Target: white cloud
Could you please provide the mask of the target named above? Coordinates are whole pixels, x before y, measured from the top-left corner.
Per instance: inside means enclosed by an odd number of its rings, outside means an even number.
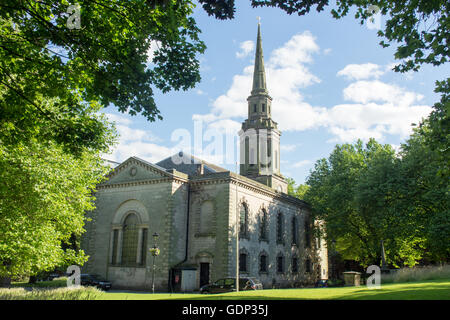
[[[382,82],[378,80],[373,81],[358,81],[351,84],[343,90],[344,99],[347,100],[359,103],[365,103],[377,101],[383,102],[387,102],[402,106],[406,105],[410,105],[415,102],[423,99],[423,95],[408,91],[395,85]]]
[[[359,80],[373,78],[377,79],[386,72],[378,65],[371,63],[367,63],[365,64],[350,64],[345,67],[336,74],[339,76],[343,76],[350,80]]]
[[[149,131],[132,128],[133,122],[132,120],[122,116],[113,114],[106,114],[109,120],[115,122],[117,130],[119,134],[119,139],[118,144],[112,152],[113,153],[103,156],[106,158],[113,161],[122,162],[132,156],[136,156],[150,162],[156,162],[177,152],[169,148],[157,144],[162,140]]]
[[[292,167],[297,168],[301,167],[306,166],[312,163],[312,161],[310,160],[303,160],[298,162],[297,162],[293,164],[292,163]]]
[[[280,147],[281,151],[290,152],[294,151],[297,147],[297,145],[291,144],[281,144]]]
[[[247,41],[241,42],[240,45],[240,51],[236,52],[236,57],[241,59],[246,57],[254,50],[255,46],[255,45],[254,41],[248,40]]]

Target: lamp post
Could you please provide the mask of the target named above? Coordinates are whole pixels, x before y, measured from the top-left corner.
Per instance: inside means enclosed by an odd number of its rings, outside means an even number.
[[[159,236],[159,235],[156,231],[153,235],[154,243],[153,247],[149,249],[153,257],[152,274],[152,291],[154,295],[154,283],[155,265],[155,260],[156,256],[158,256],[160,252],[159,248],[157,246],[157,240]]]

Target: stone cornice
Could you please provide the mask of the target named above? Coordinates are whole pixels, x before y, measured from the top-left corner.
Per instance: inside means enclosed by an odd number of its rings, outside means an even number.
[[[269,196],[280,200],[289,202],[303,207],[310,208],[310,205],[306,202],[302,200],[298,199],[287,194],[281,193],[265,185],[253,180],[229,171],[227,172],[215,173],[190,179],[190,183],[193,185],[211,184],[222,183],[229,183],[236,184],[240,187],[242,187],[257,193]]]
[[[187,183],[189,181],[186,179],[182,179],[175,177],[166,177],[164,178],[150,179],[131,181],[126,182],[110,183],[105,183],[97,185],[96,189],[99,190],[128,187],[136,186],[140,186],[153,184],[157,184],[161,183],[168,182]]]

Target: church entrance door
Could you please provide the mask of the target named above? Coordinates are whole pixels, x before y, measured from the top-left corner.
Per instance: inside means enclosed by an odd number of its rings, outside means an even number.
[[[200,263],[200,287],[204,285],[209,283],[209,270],[210,264],[208,263]]]

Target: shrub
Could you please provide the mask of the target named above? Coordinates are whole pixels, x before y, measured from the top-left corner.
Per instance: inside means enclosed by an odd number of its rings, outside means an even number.
[[[450,265],[445,265],[441,266],[426,266],[422,267],[402,268],[388,274],[382,274],[381,279],[382,283],[389,283],[410,282],[430,280],[446,279],[450,279]]]
[[[48,289],[36,288],[30,288],[28,289],[22,288],[0,289],[0,300],[95,300],[100,298],[103,294],[103,292],[93,287],[67,288]]]

